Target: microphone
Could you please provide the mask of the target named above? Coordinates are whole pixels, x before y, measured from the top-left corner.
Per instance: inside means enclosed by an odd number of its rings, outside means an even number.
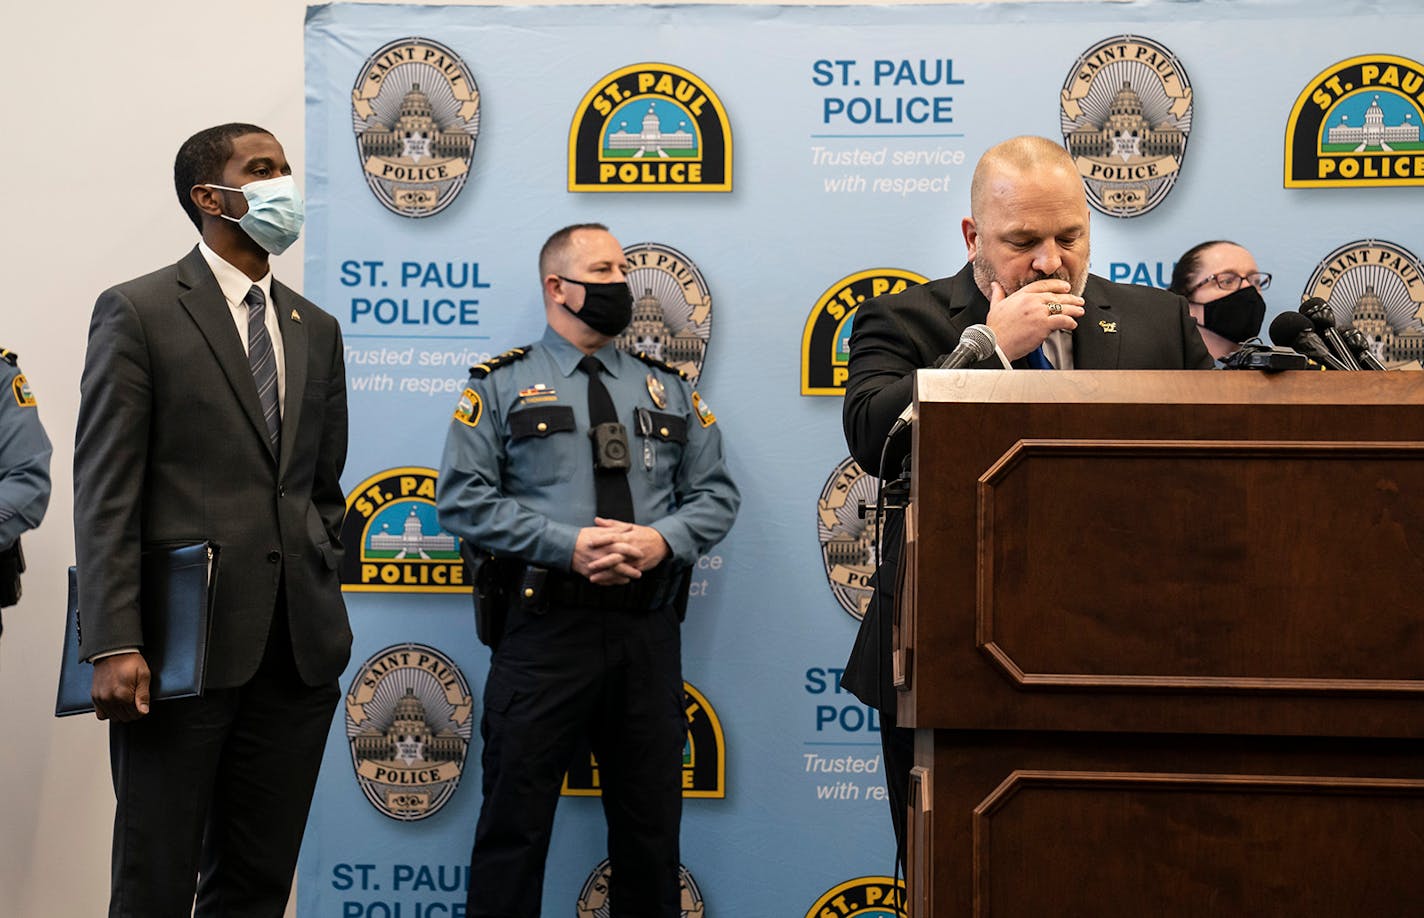
[[[1341,336],[1344,341],[1356,358],[1362,369],[1384,371],[1388,369],[1374,355],[1370,349],[1368,340],[1362,331],[1352,326],[1341,331]]]
[[[969,364],[983,360],[993,355],[997,346],[996,336],[993,330],[985,324],[976,324],[965,329],[956,348],[946,357],[935,364],[934,369],[959,369]]]
[[[994,331],[985,324],[978,324],[967,327],[962,333],[958,344],[953,351],[934,364],[931,369],[959,369],[969,364],[986,359],[994,354],[997,346],[997,340]],[[910,425],[913,412],[913,401],[901,413],[887,435],[887,440],[900,432]]]
[[[1309,357],[1329,369],[1344,370],[1348,368],[1332,355],[1322,339],[1315,333],[1313,323],[1298,311],[1279,314],[1271,324],[1269,332],[1272,341],[1278,345],[1288,347]]]
[[[1334,313],[1325,300],[1319,297],[1311,297],[1302,303],[1298,310],[1311,321],[1317,333],[1321,336],[1332,353],[1347,369],[1360,370],[1360,365],[1336,328]]]

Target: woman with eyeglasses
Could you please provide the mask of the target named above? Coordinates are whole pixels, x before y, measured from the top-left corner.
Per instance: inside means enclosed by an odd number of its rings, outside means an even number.
[[[1267,307],[1260,293],[1269,288],[1272,275],[1259,271],[1255,259],[1247,249],[1233,242],[1222,240],[1213,240],[1193,246],[1179,258],[1174,269],[1169,290],[1188,299],[1190,312],[1198,324],[1202,338],[1213,358],[1219,361],[1236,350],[1241,343],[1259,335]]]

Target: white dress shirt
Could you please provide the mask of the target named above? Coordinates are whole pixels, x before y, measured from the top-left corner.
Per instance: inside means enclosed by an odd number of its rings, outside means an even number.
[[[260,288],[267,302],[264,321],[272,346],[276,365],[279,417],[284,416],[285,398],[285,369],[284,350],[279,321],[271,296],[272,271],[254,282],[243,272],[223,259],[201,240],[198,245],[199,250],[215,276],[229,308],[245,352],[249,352],[248,329],[248,307],[244,301],[253,284]]]

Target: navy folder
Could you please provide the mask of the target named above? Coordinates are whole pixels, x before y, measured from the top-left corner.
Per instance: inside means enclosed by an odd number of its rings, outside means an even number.
[[[153,545],[142,550],[140,597],[144,638],[141,651],[151,671],[150,701],[198,696],[203,692],[211,624],[212,600],[217,578],[218,546],[210,541]],[[63,653],[56,705],[56,717],[95,711],[90,697],[94,665],[80,660],[80,631],[76,569],[71,566]]]

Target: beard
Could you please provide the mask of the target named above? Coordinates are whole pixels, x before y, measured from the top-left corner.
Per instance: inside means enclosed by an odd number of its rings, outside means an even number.
[[[1057,272],[1050,274],[1035,272],[1014,282],[1000,276],[984,257],[976,257],[972,262],[973,274],[976,284],[986,298],[990,298],[991,282],[998,281],[1008,297],[1030,283],[1046,279],[1058,279],[1069,283],[1073,295],[1081,297],[1085,289],[1088,272],[1086,265],[1076,277],[1069,272],[1066,265],[1061,265]]]

